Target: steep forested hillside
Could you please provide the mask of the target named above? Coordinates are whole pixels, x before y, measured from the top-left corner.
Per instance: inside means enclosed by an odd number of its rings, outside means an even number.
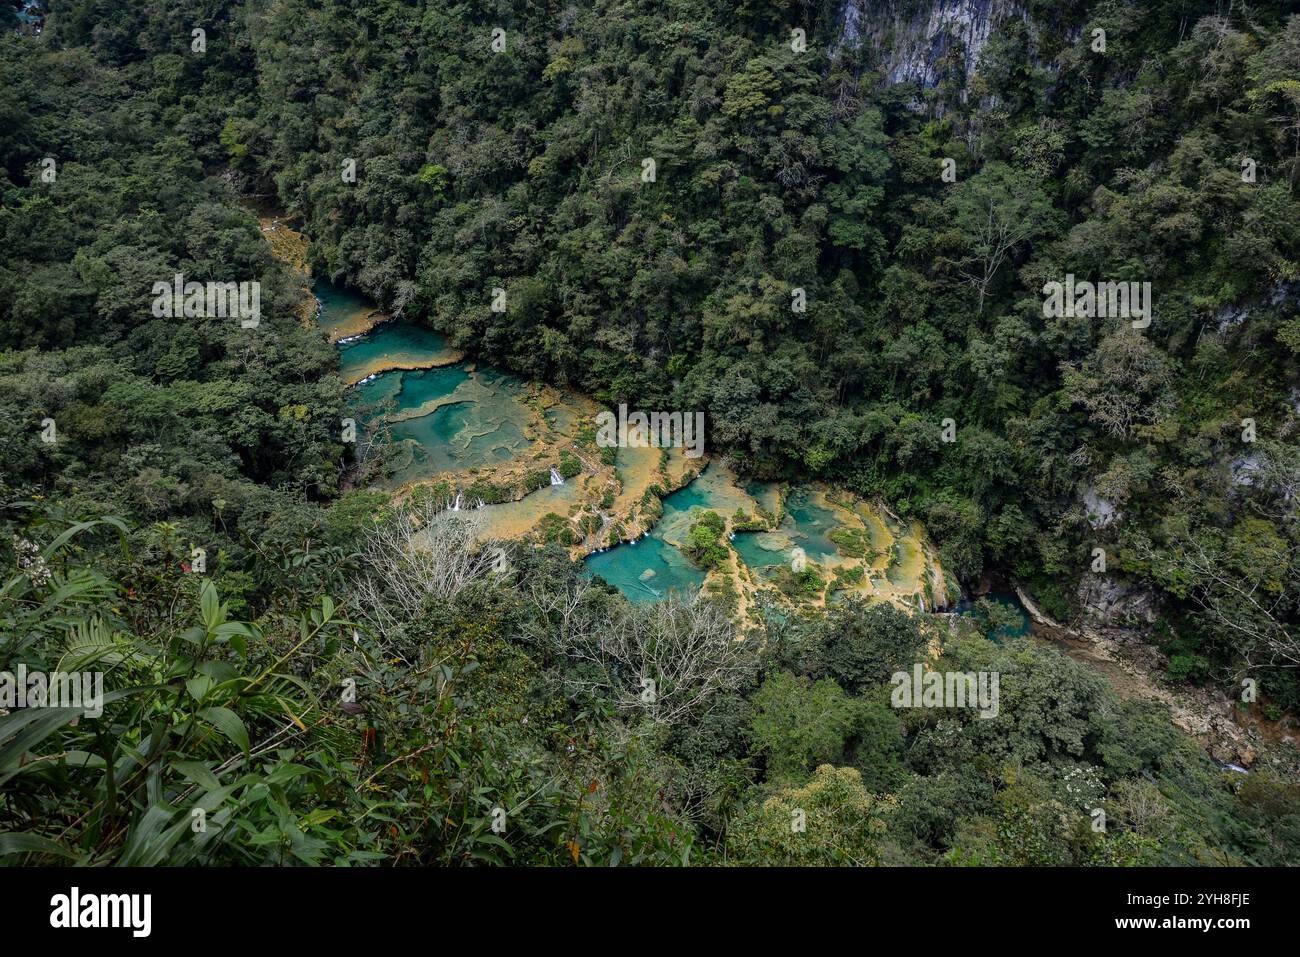
[[[952,620],[851,603],[801,616],[772,615],[754,640],[735,645],[719,607],[701,598],[638,607],[585,577],[560,549],[515,549],[503,577],[434,501],[350,488],[336,350],[300,321],[301,281],[269,248],[256,209],[300,220],[315,272],[517,374],[641,408],[705,410],[709,448],[752,477],[826,480],[921,520],[967,591],[1014,581],[1057,621],[1129,626],[1163,652],[1168,682],[1238,694],[1249,678],[1271,722],[1300,710],[1300,16],[1287,4],[1173,0],[986,4],[980,49],[930,27],[942,2],[425,3],[420,0],[51,1],[42,34],[0,37],[0,668],[98,666],[113,696],[100,723],[26,708],[0,717],[0,854],[99,863],[1297,863],[1300,847],[1293,755],[1242,777],[1222,773],[1160,706],[1120,697],[1097,673],[1030,639],[993,643],[996,620]],[[1000,714],[987,720],[890,707],[889,678],[928,654],[939,668],[1002,675]],[[262,282],[262,324],[152,314],[150,288],[174,275]],[[1046,313],[1044,287],[1065,280],[1151,283],[1150,323]],[[434,521],[449,529],[438,561],[413,561],[407,548]],[[644,670],[678,661],[650,711],[638,694]]]
[[[761,474],[826,476],[921,515],[964,582],[998,571],[1031,581],[1058,618],[1081,612],[1078,586],[1102,546],[1137,586],[1159,594],[1181,674],[1230,680],[1249,665],[1290,663],[1264,679],[1275,698],[1296,704],[1296,535],[1298,286],[1300,21],[1265,3],[1228,18],[1213,4],[1031,4],[991,31],[969,83],[954,45],[938,86],[881,85],[870,53],[845,40],[838,6],[600,3],[591,10],[546,4],[496,12],[462,4],[434,14],[417,4],[279,4],[249,20],[261,96],[257,114],[234,120],[230,162],[306,214],[320,267],[520,372],[647,408],[706,408],[713,442]],[[1152,283],[1151,326],[1043,316],[1042,284],[1066,277]],[[1124,520],[1094,529],[1085,500]],[[493,286],[510,291],[507,313],[488,310]],[[807,30],[807,52],[791,50],[790,26]],[[793,288],[806,289],[807,312],[791,312]],[[940,442],[945,417],[960,431],[955,445]],[[338,174],[346,160],[358,164],[355,185]],[[1241,441],[1245,418],[1255,420],[1255,443]],[[655,160],[655,182],[642,181],[643,159]],[[955,183],[942,178],[943,158],[954,160]],[[505,30],[504,53],[490,45],[496,27]]]

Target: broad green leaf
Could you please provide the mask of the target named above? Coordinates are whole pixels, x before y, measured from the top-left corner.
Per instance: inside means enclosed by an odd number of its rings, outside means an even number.
[[[220,611],[218,594],[215,585],[209,580],[205,580],[201,587],[200,599],[202,620],[208,631],[213,631],[221,622],[219,618]]]
[[[0,832],[0,857],[16,854],[33,853],[52,855],[76,860],[82,857],[81,853],[69,848],[58,842],[42,836],[24,832]]]
[[[234,743],[247,755],[250,749],[250,743],[248,733],[243,722],[236,713],[225,707],[210,707],[199,711],[197,716],[215,727]]]

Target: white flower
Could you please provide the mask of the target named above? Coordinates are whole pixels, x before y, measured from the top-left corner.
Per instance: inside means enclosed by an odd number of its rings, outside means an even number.
[[[36,544],[25,539],[20,539],[16,535],[13,539],[18,567],[27,574],[32,584],[37,587],[42,587],[50,581],[52,574],[40,553],[40,549]]]

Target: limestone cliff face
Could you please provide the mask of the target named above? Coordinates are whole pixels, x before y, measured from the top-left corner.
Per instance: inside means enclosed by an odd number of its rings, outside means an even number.
[[[1152,625],[1158,617],[1155,598],[1151,591],[1131,587],[1119,581],[1113,576],[1086,574],[1081,579],[1078,591],[1081,624],[1094,630],[1111,629],[1135,629],[1141,632]]]
[[[968,82],[975,70],[980,52],[999,23],[1007,18],[1026,19],[1027,14],[1021,4],[1012,0],[846,0],[841,13],[842,45],[861,44],[871,67],[881,73],[886,83],[914,82],[924,87],[934,87],[944,73],[960,65]]]

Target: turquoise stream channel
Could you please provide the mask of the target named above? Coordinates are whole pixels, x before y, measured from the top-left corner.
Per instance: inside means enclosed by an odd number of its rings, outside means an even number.
[[[744,498],[773,512],[777,509],[777,485],[766,483],[750,483],[739,498],[711,465],[695,481],[663,499],[663,515],[650,533],[637,541],[625,543],[587,558],[587,573],[600,576],[634,601],[654,601],[673,589],[689,595],[698,591],[706,576],[670,540],[681,541],[686,531],[706,509],[727,517],[744,504]],[[760,570],[790,562],[790,542],[799,544],[813,562],[835,554],[836,546],[827,536],[838,524],[833,513],[813,503],[810,491],[796,487],[786,499],[786,509],[777,532],[738,532],[732,543],[744,564]]]
[[[447,353],[445,339],[429,330],[399,321],[389,321],[339,342],[341,370],[346,379],[366,375],[354,388],[351,405],[360,422],[372,424],[386,418],[398,450],[389,483],[395,487],[443,472],[508,463],[527,451],[529,444],[524,434],[529,412],[519,400],[524,385],[517,379],[482,364],[464,362],[432,368],[367,372],[386,364],[419,365],[423,359],[434,363]],[[696,508],[711,507],[710,498],[692,485],[664,499],[664,518],[650,535],[589,557],[587,571],[604,578],[634,601],[654,601],[671,589],[694,594],[706,577],[677,549],[663,540],[661,531],[672,518]],[[321,306],[320,325],[326,332],[343,327],[350,318],[371,308],[363,299],[320,280],[313,287]],[[564,512],[567,486],[552,486],[532,494],[555,500],[556,511]],[[571,414],[562,408],[551,411],[553,418]]]
[[[406,322],[388,321],[363,335],[340,341],[340,372],[349,379],[377,363],[385,360],[400,365],[415,365],[431,356],[439,356],[447,351],[444,339],[430,330]]]
[[[737,552],[746,565],[756,569],[786,564],[792,559],[788,542],[803,548],[808,560],[820,562],[836,554],[836,545],[827,537],[838,525],[834,513],[815,504],[807,489],[794,488],[785,501],[785,511],[776,533],[760,532],[738,533],[733,543]],[[761,502],[765,491],[761,485],[750,484],[746,489]]]
[[[679,517],[702,504],[700,494],[688,486],[663,499],[663,516],[650,532],[635,542],[626,542],[586,558],[587,574],[600,577],[635,602],[648,602],[657,600],[673,589],[687,596],[698,592],[705,578],[705,573],[693,565],[682,552],[663,539],[663,530]]]
[[[1017,596],[1010,594],[992,592],[978,597],[985,598],[1015,613],[1018,617],[1017,623],[1001,627],[986,635],[991,641],[1000,642],[1029,635],[1031,630],[1029,615]],[[957,604],[952,610],[963,616],[972,618],[975,616],[974,601],[967,599]]]
[[[345,378],[362,380],[354,387],[350,404],[365,429],[386,419],[396,451],[389,484],[397,486],[430,477],[444,471],[470,469],[511,461],[529,446],[525,433],[530,413],[520,400],[524,390],[520,380],[485,366],[464,362],[446,364],[451,353],[441,335],[403,321],[385,321],[366,333],[339,340],[341,371]],[[367,307],[362,299],[319,281],[313,287],[321,306],[320,326],[329,331]],[[370,372],[388,366],[418,366],[422,364],[438,365],[434,368],[399,368]]]
[[[387,320],[361,333],[372,318],[373,306],[349,291],[318,281],[313,287],[320,304],[320,328],[338,337],[341,373],[354,384],[349,404],[363,432],[387,426],[395,450],[387,483],[394,488],[442,474],[514,463],[532,451],[528,432],[534,420],[525,400],[528,384],[489,366],[461,359],[436,332],[399,320]],[[697,593],[707,576],[679,548],[702,511],[711,510],[726,518],[740,510],[753,517],[761,509],[774,515],[781,503],[778,485],[758,482],[738,487],[729,471],[710,465],[693,482],[663,499],[663,515],[648,534],[587,557],[586,573],[602,578],[636,602],[654,601],[675,590],[687,595]],[[838,556],[831,536],[841,521],[812,490],[796,486],[788,491],[778,528],[770,532],[740,532],[732,541],[742,563],[764,575],[791,560],[794,547],[802,548],[809,561],[820,563]],[[483,513],[489,524],[521,531],[550,510],[568,517],[578,498],[577,482],[541,488],[521,501],[487,506]],[[901,537],[899,559],[886,573],[891,581],[922,561],[919,539]],[[547,412],[553,425],[569,428],[576,410],[557,405]],[[637,471],[632,453],[620,450],[616,468]],[[868,522],[868,535],[887,535],[882,524]]]

